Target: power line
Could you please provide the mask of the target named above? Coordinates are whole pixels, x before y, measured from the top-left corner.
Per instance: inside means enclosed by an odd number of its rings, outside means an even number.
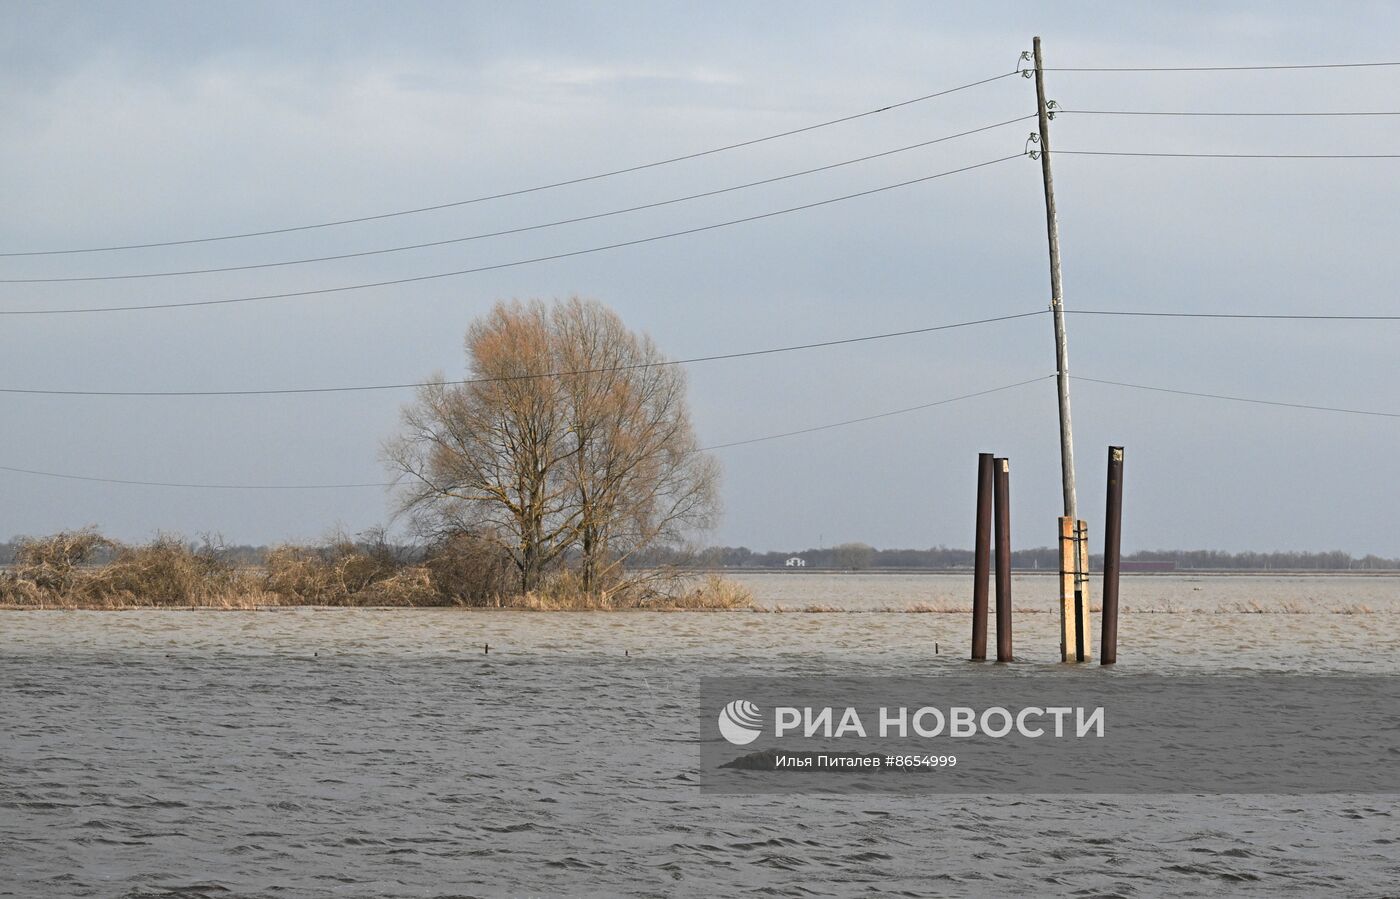
[[[1058,155],[1076,155],[1122,157],[1214,158],[1249,159],[1390,159],[1400,158],[1400,154],[1293,154],[1271,153],[1223,153],[1157,152],[1093,151],[1056,149],[1051,152]]]
[[[578,250],[452,271],[387,280],[305,290],[217,299],[104,307],[75,307],[55,309],[0,310],[0,315],[37,315],[105,313],[213,306],[336,293],[435,280],[569,258],[704,232],[843,202],[1005,162],[1026,156],[1024,152],[1019,153],[934,174],[823,200],[703,226]]]
[[[1093,378],[1075,375],[1075,380],[1141,390],[1195,397],[1280,407],[1390,418],[1400,418],[1400,413],[1356,409],[1277,401],[1246,397],[1189,391]]]
[[[1044,315],[1047,309],[1027,312],[908,330],[845,338],[813,343],[626,365],[541,373],[444,381],[412,382],[354,386],[339,386],[307,388],[246,389],[207,391],[128,391],[0,388],[2,394],[119,397],[199,397],[341,393],[418,388],[433,386],[456,386],[607,373],[735,359],[829,347],[923,334]]]
[[[1074,309],[1065,311],[1070,314],[1084,315],[1139,317],[1184,318],[1219,319],[1304,320],[1371,321],[1393,321],[1400,320],[1400,315],[1344,315],[1322,314],[1229,313],[1166,312]]]
[[[240,490],[308,490],[386,488],[394,486],[395,482],[371,482],[328,484],[237,484],[152,481],[77,475],[9,466],[0,466],[0,471],[43,477],[119,485],[191,489]],[[705,452],[796,436],[909,413],[1013,389],[1049,379],[1055,375],[1046,375],[994,388],[909,407],[812,427],[704,447],[697,451]],[[1074,375],[1075,380],[1126,388],[1178,395],[1289,408],[1391,418],[1400,418],[1400,413],[1396,413],[1266,400],[1255,398],[1180,390]]]
[[[1364,62],[1358,63],[1272,65],[1153,67],[1046,67],[1042,71],[1067,72],[1204,72],[1227,71],[1266,71],[1289,70],[1367,68],[1400,66],[1400,62]]]
[[[294,388],[166,391],[97,390],[0,387],[0,394],[121,397],[192,397],[286,395],[378,391],[420,388],[430,386],[452,386],[592,374],[735,359],[806,350],[923,334],[1014,320],[1046,314],[1048,309],[1032,311],[934,326],[802,344],[678,359],[616,367],[583,369],[513,376],[341,386]],[[1073,309],[1066,314],[1123,317],[1246,320],[1357,321],[1400,321],[1400,315],[1289,314],[1273,313],[1214,313]]]
[[[900,415],[1000,392],[1053,378],[1055,374],[1028,379],[1015,383],[933,402],[819,426],[705,447],[701,451],[717,450],[815,432],[888,417]]]
[[[1400,115],[1400,111],[1282,111],[1278,112],[1260,111],[1169,111],[1063,109],[1057,108],[1056,114],[1098,115],[1103,116],[1153,116],[1176,117],[1371,117]]]
[[[50,478],[131,486],[190,489],[235,490],[309,490],[387,488],[396,485],[395,481],[330,484],[238,484],[153,481],[78,475],[10,466],[0,466],[0,471]],[[815,432],[918,411],[1012,389],[1045,380],[1047,375],[1011,384],[923,404],[798,430],[758,437],[700,448],[697,452],[706,452]]]
[[[1035,118],[1035,113],[882,152],[800,171],[732,186],[639,205],[532,225],[428,242],[330,255],[272,262],[198,269],[107,275],[0,279],[0,284],[58,283],[143,279],[220,273],[281,267],[372,256],[443,246],[496,237],[512,235],[658,208],[766,185],[914,150]]]
[[[966,84],[826,121],[731,144],[595,174],[482,196],[407,209],[311,224],[188,239],[120,245],[50,250],[0,253],[1,257],[60,255],[130,250],[197,244],[299,232],[387,219],[502,199],[595,181],[725,152],[848,122],[988,84],[1019,74],[1014,70]]]
[[[0,471],[67,480],[134,486],[222,490],[312,490],[382,488],[393,486],[393,482],[377,482],[326,484],[239,484],[171,482],[137,480],[78,475],[0,465]]]

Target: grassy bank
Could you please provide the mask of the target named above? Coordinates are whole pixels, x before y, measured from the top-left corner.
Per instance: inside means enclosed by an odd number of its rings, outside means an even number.
[[[0,572],[0,607],[12,609],[64,609],[113,610],[147,608],[254,609],[287,606],[405,607],[463,607],[547,611],[716,610],[753,608],[753,598],[745,587],[712,575],[699,580],[658,572],[612,584],[609,590],[584,591],[569,570],[555,572],[536,590],[524,593],[513,589],[507,563],[482,544],[459,538],[406,558],[393,547],[338,538],[317,546],[286,544],[271,549],[264,565],[253,568],[235,566],[214,542],[194,544],[166,535],[144,544],[125,544],[87,530],[21,540],[13,566]]]

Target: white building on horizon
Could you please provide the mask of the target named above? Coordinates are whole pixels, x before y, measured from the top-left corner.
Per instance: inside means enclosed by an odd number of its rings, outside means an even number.
[[[806,567],[806,560],[797,556],[788,558],[785,562],[785,567],[794,568]]]

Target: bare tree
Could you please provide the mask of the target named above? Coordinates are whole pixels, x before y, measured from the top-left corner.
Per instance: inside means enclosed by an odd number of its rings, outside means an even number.
[[[465,385],[432,384],[420,389],[417,401],[403,409],[403,433],[386,447],[386,456],[402,477],[401,510],[412,514],[421,531],[437,536],[472,532],[499,543],[515,563],[523,592],[535,589],[545,569],[572,543],[576,516],[569,511],[569,490],[561,468],[571,452],[566,441],[566,423],[552,374],[555,370],[548,312],[541,302],[526,304],[499,304],[469,328],[464,341],[473,377],[485,380]]]
[[[499,304],[469,329],[465,343],[473,378],[490,380],[451,386],[439,382],[424,388],[403,413],[404,432],[385,448],[402,486],[401,505],[427,533],[437,537],[463,532],[496,541],[514,561],[522,591],[534,590],[547,569],[576,559],[583,588],[590,593],[616,583],[620,563],[640,548],[659,541],[677,541],[686,531],[710,525],[717,510],[717,467],[698,450],[685,401],[684,373],[664,359],[648,337],[631,334],[616,314],[597,302],[574,299],[548,307],[539,302]]]
[[[559,380],[574,453],[568,467],[578,524],[581,581],[586,592],[595,590],[611,580],[621,562],[638,550],[659,541],[678,542],[686,531],[710,525],[717,511],[718,470],[713,460],[698,450],[685,399],[685,372],[667,361],[647,335],[633,335],[615,313],[600,304],[575,298],[554,307],[552,316],[563,375]]]
[[[859,542],[851,542],[838,545],[833,549],[833,560],[836,567],[851,570],[862,570],[870,568],[874,560],[875,554],[874,548],[867,544]]]

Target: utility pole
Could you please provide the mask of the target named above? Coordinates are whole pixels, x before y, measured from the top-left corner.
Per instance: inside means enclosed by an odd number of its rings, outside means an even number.
[[[1077,521],[1077,507],[1070,403],[1067,341],[1065,332],[1057,219],[1051,163],[1049,125],[1050,111],[1045,95],[1041,39],[1037,35],[1033,40],[1034,76],[1037,97],[1039,149],[1044,188],[1050,263],[1051,293],[1051,306],[1055,336],[1064,511],[1064,517]]]
[[[1061,520],[1061,647],[1063,661],[1086,661],[1089,627],[1087,548],[1080,545],[1088,533],[1077,517],[1077,507],[1070,400],[1068,356],[1064,317],[1056,205],[1054,195],[1049,127],[1052,106],[1045,96],[1043,56],[1040,36],[1033,38],[1034,76],[1037,100],[1039,157],[1043,175],[1050,265],[1051,307],[1055,337],[1064,516]]]

